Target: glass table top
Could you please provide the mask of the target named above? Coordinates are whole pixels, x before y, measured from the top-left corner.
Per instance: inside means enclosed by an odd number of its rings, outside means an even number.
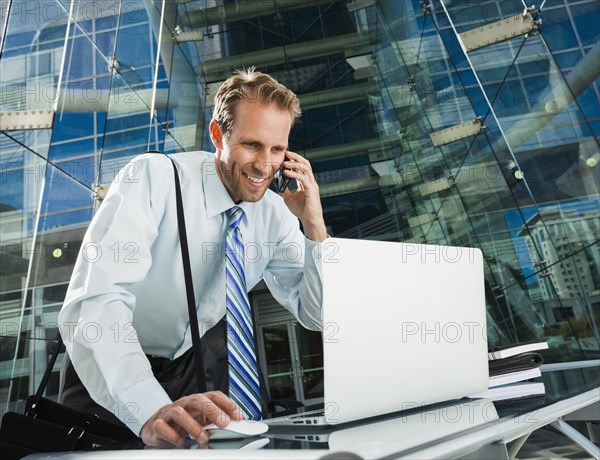
[[[467,398],[430,405],[336,426],[323,427],[311,426],[270,427],[269,431],[264,437],[252,438],[236,441],[212,441],[206,448],[216,450],[224,449],[265,450],[309,450],[322,451],[323,456],[329,451],[345,450],[352,452],[353,441],[360,438],[363,443],[371,437],[373,445],[388,440],[396,444],[396,453],[406,449],[413,449],[421,445],[434,443],[439,439],[462,436],[490,423],[521,416],[526,413],[531,417],[536,411],[555,403],[595,389],[600,393],[600,368],[596,367],[544,371],[540,377],[529,382],[543,382],[546,393],[511,401],[492,401],[488,399],[471,399]],[[189,441],[182,449],[197,449],[202,448],[193,441]],[[357,397],[357,401],[368,397],[368,391]],[[389,452],[381,452],[383,456]]]
[[[555,413],[567,413],[574,409],[596,402],[600,396],[600,366],[582,368],[542,370],[542,377],[529,381],[544,383],[545,393],[534,397],[512,401],[494,401],[484,398],[465,398],[412,409],[363,420],[328,427],[308,426],[272,426],[264,436],[235,440],[210,442],[207,446],[201,446],[191,440],[175,449],[140,448],[131,445],[115,450],[89,453],[89,458],[100,459],[211,458],[292,458],[303,459],[338,458],[334,454],[344,455],[344,459],[390,458],[417,456],[427,451],[427,458],[432,457],[431,449],[446,448],[451,444],[455,446],[482,446],[511,436],[514,440],[518,435],[515,430],[518,423],[528,425],[523,429],[531,431],[555,420],[548,413],[548,409],[561,406]],[[75,459],[86,459],[88,454],[81,452],[66,453],[36,454],[27,458],[39,460],[60,458]],[[357,402],[361,399],[368,405],[368,391],[361,395],[357,395]],[[502,437],[490,429],[506,435]],[[204,454],[198,450],[212,450]]]

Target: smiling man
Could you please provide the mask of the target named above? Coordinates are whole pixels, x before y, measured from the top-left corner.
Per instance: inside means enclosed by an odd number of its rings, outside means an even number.
[[[216,95],[214,116],[209,126],[211,138],[216,148],[217,172],[233,201],[237,203],[242,201],[255,202],[263,197],[278,168],[283,164],[285,176],[296,179],[301,193],[293,193],[287,188],[284,192],[285,203],[292,213],[302,221],[306,236],[314,241],[324,241],[326,233],[318,188],[309,162],[299,155],[287,150],[289,133],[300,113],[299,103],[296,96],[267,75],[251,71],[247,73],[238,73],[223,84]]]
[[[202,444],[209,440],[203,426],[213,422],[224,427],[230,419],[259,418],[265,409],[265,387],[260,389],[252,322],[246,293],[263,278],[277,302],[292,312],[306,328],[321,330],[322,284],[319,267],[320,244],[327,238],[318,188],[309,161],[287,149],[290,130],[301,113],[297,96],[270,76],[251,70],[235,72],[217,91],[213,118],[208,128],[216,153],[188,152],[172,155],[180,175],[199,324],[202,333],[208,393],[194,394],[195,378],[183,272],[180,253],[172,165],[165,155],[145,154],[135,158],[119,173],[86,233],[58,322],[68,351],[61,373],[61,403],[125,424],[148,445],[177,445],[190,435]],[[283,176],[297,180],[297,191],[285,190],[281,196],[268,189],[276,171],[283,166]]]

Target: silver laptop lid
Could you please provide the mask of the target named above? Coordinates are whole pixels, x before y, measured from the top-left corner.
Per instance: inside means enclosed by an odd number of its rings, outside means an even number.
[[[488,389],[486,325],[486,311],[482,254],[478,249],[431,245],[331,238],[323,244],[322,264],[324,287],[323,317],[325,418],[328,424],[341,423],[461,397]]]

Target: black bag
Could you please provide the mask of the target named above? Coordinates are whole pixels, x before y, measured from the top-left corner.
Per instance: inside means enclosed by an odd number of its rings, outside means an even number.
[[[173,401],[185,396],[198,392],[195,370],[196,366],[192,347],[175,360],[151,356],[147,356],[152,368],[154,376],[165,391]],[[203,391],[213,391],[217,390],[227,394],[228,390],[228,358],[226,344],[226,320],[222,319],[202,336],[199,342],[202,354],[206,387]]]
[[[130,429],[100,419],[90,414],[85,414],[43,397],[43,393],[62,345],[62,340],[60,340],[51,358],[36,394],[27,398],[25,413],[8,412],[3,416],[0,428],[0,449],[3,459],[19,459],[27,455],[38,452],[51,452],[81,450],[96,450],[144,446],[141,441]]]
[[[81,450],[94,450],[124,448],[143,447],[142,441],[127,428],[107,422],[91,415],[82,413],[46,398],[41,398],[37,404],[33,414],[29,412],[25,414],[9,412],[4,415],[0,432],[0,449],[3,453],[3,458],[20,458],[33,452],[47,452]],[[28,406],[33,403],[34,395],[27,400]]]
[[[8,412],[3,416],[0,428],[0,450],[3,460],[19,459],[27,455],[38,452],[50,452],[130,448],[141,448],[145,445],[129,428],[99,418],[91,414],[85,414],[61,404],[42,397],[51,373],[63,343],[60,337],[36,394],[28,397],[25,413]],[[196,391],[206,392],[206,383],[195,303],[181,192],[177,169],[173,161],[174,176],[176,188],[178,222],[190,321],[193,342],[192,351],[195,366],[188,366],[196,375]]]

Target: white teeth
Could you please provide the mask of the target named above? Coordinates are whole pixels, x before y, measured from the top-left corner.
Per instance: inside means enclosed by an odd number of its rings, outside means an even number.
[[[253,182],[259,184],[257,183],[261,183],[265,180],[263,179],[257,178],[249,175],[247,174],[244,175]]]

